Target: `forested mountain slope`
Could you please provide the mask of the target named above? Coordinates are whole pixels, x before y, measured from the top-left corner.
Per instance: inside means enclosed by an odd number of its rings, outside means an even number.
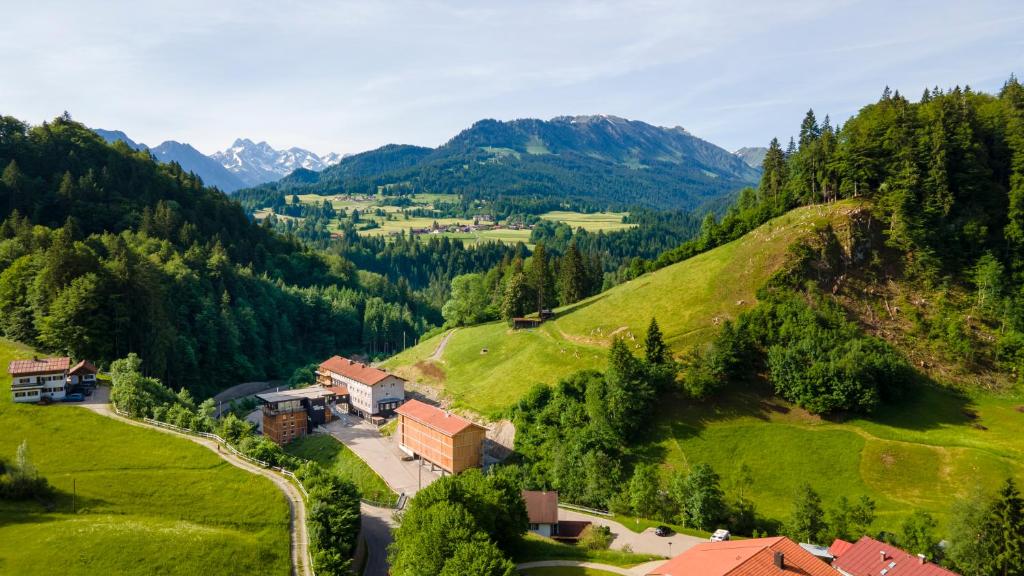
[[[346,158],[315,176],[307,172],[243,193],[243,197],[301,193],[368,193],[384,186],[394,193],[410,192],[459,193],[464,203],[481,200],[509,202],[522,211],[550,210],[562,206],[600,208],[638,205],[659,208],[694,208],[721,197],[757,180],[758,170],[747,165],[742,159],[679,128],[665,128],[611,116],[558,117],[548,121],[529,119],[509,121],[481,120],[436,149],[392,145]]]
[[[4,336],[54,352],[67,353],[105,363],[134,351],[144,358],[148,370],[174,387],[188,386],[201,395],[241,381],[288,376],[297,365],[372,342],[386,348],[424,328],[423,307],[412,295],[376,278],[364,286],[352,265],[340,257],[317,254],[250,222],[239,205],[174,164],[162,164],[122,143],[110,146],[90,130],[66,117],[34,128],[6,116],[0,122],[0,330]]]

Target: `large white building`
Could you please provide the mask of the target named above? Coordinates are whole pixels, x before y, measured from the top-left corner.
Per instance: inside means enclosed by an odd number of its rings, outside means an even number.
[[[317,372],[319,385],[334,387],[339,397],[344,396],[339,387],[347,388],[350,411],[363,417],[384,416],[392,414],[396,408],[405,401],[405,380],[397,376],[359,362],[335,355],[321,364]]]

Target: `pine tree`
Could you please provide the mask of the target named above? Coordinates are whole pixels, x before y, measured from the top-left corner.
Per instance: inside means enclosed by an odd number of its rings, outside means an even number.
[[[779,207],[779,200],[787,179],[786,156],[783,152],[777,138],[773,138],[766,153],[762,166],[762,175],[760,183],[760,194],[762,199],[767,199],[773,203],[775,208]]]
[[[536,307],[538,314],[539,312],[552,306],[553,300],[552,296],[554,289],[554,282],[550,267],[546,250],[543,243],[539,243],[535,249],[529,265],[529,279],[536,298]]]
[[[991,540],[988,548],[994,552],[987,570],[989,574],[1001,576],[1018,576],[1024,574],[1024,502],[1012,478],[1008,478],[999,492],[990,510],[985,530]]]
[[[566,305],[574,303],[586,296],[587,290],[587,271],[583,259],[573,239],[562,258],[559,273],[559,298],[562,305]]]
[[[645,358],[648,364],[653,365],[658,365],[665,364],[668,359],[668,354],[661,330],[655,318],[652,318],[648,326],[645,343]]]

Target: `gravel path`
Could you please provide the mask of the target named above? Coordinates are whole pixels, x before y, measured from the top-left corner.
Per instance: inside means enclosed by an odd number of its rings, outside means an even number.
[[[452,335],[455,333],[456,329],[450,329],[445,335],[439,343],[432,354],[428,359],[430,361],[440,361],[443,354]]]
[[[92,396],[82,406],[97,413],[135,426],[147,428],[184,438],[206,447],[232,465],[252,473],[261,475],[269,479],[284,493],[290,509],[290,537],[292,568],[292,576],[314,576],[309,562],[308,537],[306,526],[306,509],[305,502],[299,489],[284,477],[274,472],[252,464],[221,448],[220,444],[214,440],[185,434],[123,417],[114,412],[108,400],[109,387],[98,387]]]

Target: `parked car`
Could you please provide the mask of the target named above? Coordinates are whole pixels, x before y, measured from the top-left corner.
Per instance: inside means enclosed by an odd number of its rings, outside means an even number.
[[[68,402],[79,402],[84,401],[84,396],[80,393],[73,393],[66,395],[63,401]]]
[[[673,533],[672,529],[667,526],[660,525],[655,528],[654,532],[656,536],[665,537],[669,536]]]
[[[723,529],[717,529],[710,538],[710,542],[719,542],[726,541],[730,540],[730,531]]]

